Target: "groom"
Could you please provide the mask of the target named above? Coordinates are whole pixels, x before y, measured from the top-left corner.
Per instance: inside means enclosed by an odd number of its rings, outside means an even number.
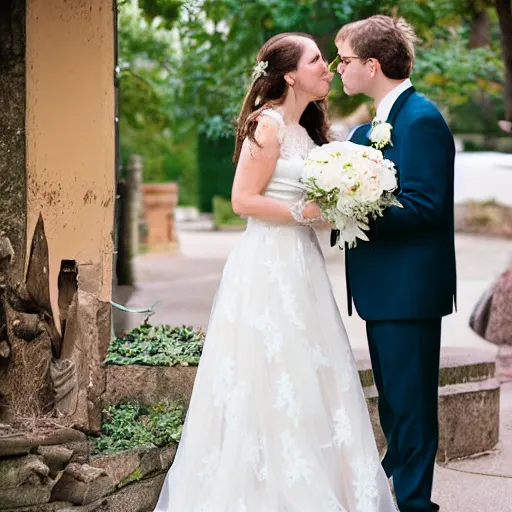
[[[382,462],[387,475],[392,478],[400,512],[430,512],[439,510],[439,506],[430,500],[438,441],[438,383],[442,316],[452,313],[456,289],[453,204],[454,158],[454,141],[449,129],[436,107],[415,91],[410,80],[415,58],[413,29],[403,20],[379,15],[344,26],[335,38],[340,62],[338,69],[347,95],[363,93],[374,99],[377,113],[374,123],[357,127],[349,137],[353,142],[364,145],[380,142],[385,157],[395,163],[399,184],[396,195],[403,208],[393,206],[384,212],[384,216],[371,223],[368,242],[359,242],[356,248],[348,250],[346,256],[347,289],[350,315],[353,300],[358,313],[365,321],[375,381],[379,394],[380,423],[387,439],[387,452]],[[336,243],[338,232],[332,231],[331,244]]]

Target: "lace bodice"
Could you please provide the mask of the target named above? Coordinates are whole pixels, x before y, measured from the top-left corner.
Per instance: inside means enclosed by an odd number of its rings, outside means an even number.
[[[263,110],[261,115],[267,116],[275,121],[279,126],[278,136],[281,147],[280,155],[273,175],[265,190],[264,195],[280,201],[285,202],[290,204],[296,201],[301,195],[303,191],[303,187],[299,181],[302,174],[303,164],[309,153],[315,146],[315,144],[308,134],[305,128],[300,125],[289,125],[285,124],[282,114],[276,110],[272,109]]]

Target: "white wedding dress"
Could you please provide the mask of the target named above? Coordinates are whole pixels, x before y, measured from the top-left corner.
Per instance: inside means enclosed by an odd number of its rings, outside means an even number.
[[[167,475],[155,512],[390,512],[396,510],[386,476],[381,467],[367,408],[349,342],[333,295],[324,260],[315,232],[311,227],[271,224],[251,217],[246,230],[227,260],[214,304],[182,437],[174,463]],[[277,110],[263,112],[280,125],[281,154],[265,195],[288,204],[296,203],[303,193],[299,181],[304,158],[315,145],[304,128],[286,126]]]

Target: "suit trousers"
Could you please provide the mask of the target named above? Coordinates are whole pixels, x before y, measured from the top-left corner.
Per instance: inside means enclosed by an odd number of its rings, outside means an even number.
[[[379,393],[378,405],[381,425],[388,445],[382,464],[388,477],[392,477],[400,512],[434,511],[439,509],[431,500],[434,468],[438,446],[438,390],[441,330],[441,318],[433,319],[367,321],[366,326],[375,383]]]

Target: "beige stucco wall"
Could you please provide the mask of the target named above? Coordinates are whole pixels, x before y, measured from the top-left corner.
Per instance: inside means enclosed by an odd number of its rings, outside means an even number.
[[[27,0],[27,52],[26,56],[27,84],[26,134],[28,186],[28,244],[32,235],[39,213],[43,214],[50,253],[50,275],[52,306],[57,314],[57,279],[62,259],[76,260],[80,264],[91,264],[90,270],[98,272],[96,293],[101,300],[109,300],[111,295],[113,242],[112,237],[115,181],[114,108],[113,70],[114,66],[114,39],[112,0]]]

